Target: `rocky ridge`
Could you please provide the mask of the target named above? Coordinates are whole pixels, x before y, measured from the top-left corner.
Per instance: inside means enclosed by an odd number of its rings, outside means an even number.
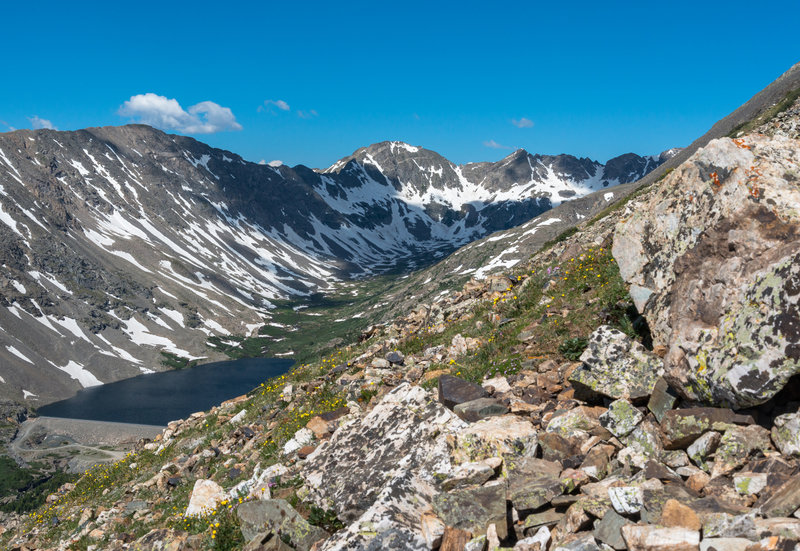
[[[785,136],[750,136],[713,141],[667,177],[616,210],[540,252],[513,273],[468,281],[461,291],[445,295],[390,323],[367,330],[358,343],[210,410],[173,423],[158,438],[116,465],[96,468],[29,519],[6,519],[8,545],[31,549],[80,545],[95,549],[426,549],[609,550],[723,549],[755,551],[796,548],[800,539],[800,401],[790,350],[800,344],[796,334],[781,328],[796,326],[794,271],[778,269],[785,263],[781,246],[764,247],[761,255],[738,243],[739,231],[723,231],[727,200],[738,209],[762,208],[771,214],[739,218],[757,237],[777,229],[791,237],[795,181],[786,175],[795,165],[800,142]],[[695,331],[733,318],[754,335],[772,327],[767,362],[782,361],[766,370],[751,353],[732,365],[744,381],[749,373],[771,392],[756,400],[734,398],[753,394],[725,374],[727,354],[682,372],[685,363],[673,360],[672,347],[698,342],[715,351],[710,338],[690,340]],[[716,233],[733,240],[735,247],[719,246],[724,265],[708,277],[730,277],[766,273],[784,293],[748,309],[756,297],[743,285],[697,285],[690,293],[681,289],[680,276],[699,262],[680,263]],[[665,212],[669,232],[639,232],[662,219],[634,223],[652,212]],[[705,396],[679,383],[689,376],[704,381]],[[709,208],[703,228],[692,218],[696,202]],[[785,325],[764,323],[774,308],[787,318]],[[693,301],[675,314],[667,310],[678,298]],[[759,169],[748,174],[730,165],[741,160]],[[660,251],[637,263],[640,248]],[[642,287],[628,295],[624,279]],[[723,372],[705,377],[703,371],[714,368]],[[658,298],[680,292],[673,301]]]

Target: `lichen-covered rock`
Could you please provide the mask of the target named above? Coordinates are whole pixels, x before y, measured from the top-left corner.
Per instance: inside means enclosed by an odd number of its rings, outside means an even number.
[[[644,415],[626,400],[620,399],[611,403],[607,412],[601,415],[599,419],[601,425],[618,437],[622,437],[627,435],[635,429],[639,422],[643,419]]]
[[[580,406],[567,411],[556,412],[551,418],[546,427],[546,431],[556,433],[566,438],[585,436],[591,431],[601,426],[599,418],[606,411],[605,408],[584,406]]]
[[[420,511],[429,505],[443,476],[447,476],[452,470],[447,437],[468,426],[423,388],[403,383],[390,392],[364,417],[354,419],[342,426],[308,458],[302,472],[311,500],[324,509],[333,508],[341,520],[350,525],[325,541],[320,550],[376,548],[395,549],[427,549],[426,543],[419,526]]]
[[[687,449],[687,454],[696,465],[706,471],[710,470],[707,462],[708,458],[715,452],[719,444],[721,437],[720,433],[714,431],[710,431],[705,433],[691,444]]]
[[[471,462],[457,466],[449,476],[442,484],[442,490],[449,491],[458,488],[477,484],[478,485],[482,484],[494,476],[495,472],[493,468],[488,464],[484,462]]]
[[[734,485],[738,493],[745,495],[759,494],[768,485],[768,473],[744,472],[738,472],[733,477]]]
[[[666,439],[665,446],[669,449],[681,448],[689,445],[700,436],[710,430],[722,432],[727,430],[738,424],[747,425],[754,423],[753,417],[737,414],[726,408],[685,408],[687,409],[671,410],[666,412],[661,422],[661,428]]]
[[[620,514],[634,514],[639,512],[643,505],[643,492],[641,488],[637,486],[621,486],[609,488],[608,494],[615,511]]]
[[[800,455],[800,412],[796,413],[779,415],[775,420],[771,433],[772,441],[780,452],[785,455]]]
[[[594,395],[600,395],[615,399],[623,398],[634,401],[645,399],[649,396],[663,371],[662,360],[649,352],[640,344],[621,332],[608,326],[601,326],[590,335],[588,346],[581,356],[582,365],[572,373],[569,380],[576,389],[576,393],[588,398]]]
[[[628,446],[619,452],[618,458],[621,462],[630,464],[640,469],[644,468],[648,461],[654,459],[658,459],[663,451],[663,447],[658,428],[650,420],[645,420],[638,425],[629,435],[623,438],[623,442]]]
[[[715,459],[711,474],[712,478],[730,473],[747,462],[748,457],[755,452],[762,452],[772,449],[769,431],[757,424],[744,427],[734,427],[726,431],[721,438],[715,454]]]
[[[433,508],[437,515],[448,526],[468,531],[474,534],[485,533],[490,524],[495,524],[498,537],[503,539],[507,536],[506,509],[506,484],[504,482],[493,485],[463,489],[437,495],[433,500]]]
[[[778,488],[771,488],[766,499],[760,500],[757,504],[757,509],[762,516],[769,517],[788,517],[800,508],[800,477],[794,476]]]
[[[515,415],[505,415],[488,418],[466,426],[448,438],[452,453],[453,460],[457,463],[476,461],[494,457],[515,456],[514,455],[535,457],[538,446],[537,431],[531,422]]]
[[[508,496],[514,508],[519,511],[530,511],[535,510],[548,503],[555,497],[562,494],[564,487],[560,479],[561,465],[555,462],[532,458],[515,458],[507,461],[508,477]]]
[[[283,499],[271,499],[269,500],[251,501],[240,504],[236,511],[239,519],[241,532],[246,541],[250,541],[259,534],[265,532],[278,533],[282,536],[288,538],[296,549],[300,551],[309,551],[314,543],[329,536],[323,529],[310,524]]]
[[[800,210],[800,189],[792,177],[800,157],[800,141],[752,135],[737,141],[725,138],[714,140],[665,178],[648,200],[617,225],[612,252],[640,310],[649,322],[655,344],[666,346],[665,375],[673,387],[690,399],[737,408],[759,405],[775,395],[800,368]]]

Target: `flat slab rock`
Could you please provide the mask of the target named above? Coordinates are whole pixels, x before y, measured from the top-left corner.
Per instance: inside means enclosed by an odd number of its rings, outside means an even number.
[[[530,421],[516,415],[503,415],[491,417],[463,427],[454,434],[448,437],[448,444],[450,446],[453,462],[460,463],[483,460],[488,458],[511,456],[524,456],[531,457],[535,456],[538,448],[538,438],[536,428]]]
[[[700,540],[700,532],[678,527],[664,527],[653,525],[636,525],[630,524],[622,527],[621,531],[627,547],[630,551],[698,551]]]
[[[773,397],[800,368],[800,210],[800,190],[794,176],[800,156],[800,140],[749,134],[744,140],[714,139],[661,181],[643,204],[637,204],[615,230],[612,252],[640,312],[648,320],[655,346],[666,346],[665,377],[686,399],[740,409],[761,404]]]
[[[547,504],[554,498],[562,494],[564,487],[560,479],[561,467],[560,463],[533,458],[519,457],[506,460],[508,475],[508,496],[514,508],[520,511],[533,511]]]
[[[588,346],[581,356],[582,366],[575,370],[569,378],[576,390],[576,395],[590,399],[599,394],[613,399],[642,400],[650,396],[657,381],[663,372],[662,360],[648,351],[640,344],[621,332],[608,326],[599,326],[590,337]]]
[[[467,422],[475,422],[488,417],[502,415],[508,412],[508,408],[500,402],[492,398],[480,398],[478,399],[460,403],[453,408],[454,413]]]
[[[502,539],[507,536],[506,483],[501,483],[492,485],[470,488],[439,494],[433,498],[433,510],[447,526],[477,534],[485,533],[490,524],[495,524],[498,537]]]
[[[439,377],[438,385],[439,401],[446,407],[452,410],[457,405],[489,396],[488,392],[481,386],[451,375],[445,374]]]
[[[667,411],[664,415],[661,422],[661,428],[666,438],[666,448],[671,449],[684,448],[708,431],[712,430],[722,432],[726,431],[736,425],[751,425],[755,422],[752,417],[738,414],[727,408],[707,408],[687,408]]]

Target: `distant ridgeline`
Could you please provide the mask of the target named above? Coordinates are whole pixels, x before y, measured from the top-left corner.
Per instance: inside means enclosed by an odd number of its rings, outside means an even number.
[[[227,335],[250,335],[271,318],[270,308],[281,300],[325,290],[347,277],[406,271],[429,264],[465,244],[493,232],[519,225],[563,202],[643,177],[675,152],[647,158],[628,153],[603,164],[566,155],[541,156],[518,150],[499,162],[454,165],[436,153],[399,142],[386,142],[363,148],[325,170],[255,164],[187,137],[170,135],[140,124],[66,132],[21,130],[0,135],[0,261],[5,267],[0,282],[0,360],[3,365],[0,396],[40,405],[73,394],[76,390],[161,368],[221,358]],[[209,336],[219,337],[216,350],[205,345]]]

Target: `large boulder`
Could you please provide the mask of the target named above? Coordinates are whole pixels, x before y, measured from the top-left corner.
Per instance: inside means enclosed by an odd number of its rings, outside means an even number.
[[[754,135],[741,140],[714,139],[663,180],[643,204],[635,204],[632,213],[617,224],[612,251],[638,309],[648,319],[655,346],[665,346],[665,379],[688,399],[739,409],[760,404],[773,397],[800,368],[800,209],[800,188],[797,184],[800,141]]]
[[[309,457],[302,472],[310,498],[323,509],[333,508],[340,519],[349,525],[328,539],[318,550],[349,549],[429,549],[420,527],[420,511],[430,505],[441,481],[454,471],[447,440],[468,425],[422,388],[403,383],[390,392],[363,418],[356,418],[342,426]]]

